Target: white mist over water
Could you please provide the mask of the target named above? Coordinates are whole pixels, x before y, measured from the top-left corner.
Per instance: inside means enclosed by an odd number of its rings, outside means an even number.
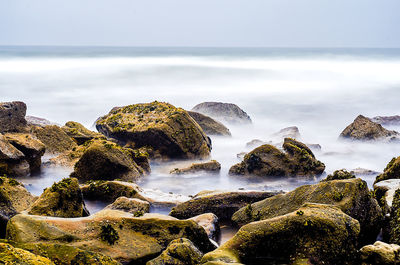
[[[253,139],[269,140],[269,135],[285,127],[298,125],[304,143],[319,143],[323,150],[316,153],[317,158],[326,164],[328,173],[341,168],[352,169],[358,167],[381,171],[392,157],[400,155],[400,144],[370,144],[339,142],[338,135],[359,114],[370,116],[400,114],[400,50],[394,50],[279,50],[230,50],[218,49],[202,52],[193,48],[182,51],[165,49],[128,52],[116,49],[99,52],[86,47],[84,52],[77,48],[67,52],[46,52],[45,47],[38,51],[31,47],[28,54],[17,50],[0,50],[0,101],[22,100],[28,104],[28,115],[43,117],[61,124],[71,120],[78,121],[90,128],[98,117],[105,114],[113,107],[156,100],[169,102],[177,106],[188,109],[203,101],[218,101],[235,103],[251,116],[254,124],[249,127],[230,127],[233,138],[212,137],[213,145],[212,157],[220,162],[223,168],[219,175],[198,175],[172,176],[167,172],[177,164],[154,165],[152,174],[143,178],[141,185],[148,188],[158,188],[166,192],[193,194],[205,189],[291,189],[304,183],[311,183],[316,180],[295,179],[285,180],[259,180],[254,183],[242,178],[234,178],[227,175],[230,166],[238,162],[237,153],[250,150],[245,147],[246,143]],[[35,181],[33,190],[59,180],[66,172],[53,172],[42,174],[48,181]],[[375,176],[365,177],[371,184]]]

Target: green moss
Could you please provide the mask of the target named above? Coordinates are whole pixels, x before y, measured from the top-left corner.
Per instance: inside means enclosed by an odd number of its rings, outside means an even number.
[[[140,210],[138,211],[137,211],[133,214],[135,218],[136,217],[140,217],[144,215],[144,212]]]
[[[100,237],[102,241],[108,242],[109,245],[114,245],[116,241],[120,240],[119,239],[119,236],[117,231],[109,224],[108,224],[101,226],[101,230]]]

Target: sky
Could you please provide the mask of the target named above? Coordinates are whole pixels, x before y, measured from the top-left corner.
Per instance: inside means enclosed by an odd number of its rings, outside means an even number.
[[[145,46],[233,47],[391,47],[400,48],[400,0],[139,0],[0,0],[0,45],[26,45]]]

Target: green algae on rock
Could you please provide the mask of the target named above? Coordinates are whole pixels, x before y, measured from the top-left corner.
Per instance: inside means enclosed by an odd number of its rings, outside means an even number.
[[[55,265],[52,261],[44,257],[33,254],[31,252],[24,250],[20,248],[16,248],[9,244],[5,243],[0,243],[0,264],[11,265]]]
[[[325,169],[325,165],[323,163],[316,159],[313,153],[306,145],[291,138],[285,138],[283,145],[286,154],[270,144],[263,145],[246,154],[242,162],[235,165],[230,168],[229,173],[231,175],[244,175],[267,176],[313,176],[322,174]]]
[[[203,255],[203,253],[199,250],[197,248],[191,241],[185,238],[182,238],[171,241],[165,250],[158,257],[147,262],[146,265],[198,265]]]
[[[232,219],[235,222],[242,225],[255,221],[263,220],[286,214],[296,210],[303,204],[307,202],[314,203],[332,204],[338,207],[345,213],[359,221],[361,226],[360,242],[367,243],[374,242],[381,228],[383,218],[382,211],[377,202],[372,196],[365,181],[358,178],[353,179],[325,181],[312,185],[303,185],[288,193],[279,195],[254,203],[247,207],[242,208],[233,214]]]
[[[339,169],[341,170],[336,170],[331,174],[329,175],[324,179],[320,181],[323,181],[337,180],[344,179],[350,179],[355,178],[355,175],[348,171],[344,169]]]
[[[376,183],[383,180],[392,179],[400,179],[400,156],[396,158],[395,157],[389,162],[384,170],[384,172],[376,177],[375,183]]]
[[[400,264],[400,246],[395,244],[388,244],[380,241],[376,241],[373,245],[369,245],[365,246],[360,249],[361,259],[361,265],[380,265],[378,264],[387,265],[391,265]]]
[[[213,261],[221,261],[229,263],[260,264],[268,264],[268,262],[274,262],[280,264],[314,264],[353,264],[357,259],[357,243],[360,230],[359,222],[342,212],[339,207],[323,204],[307,203],[294,211],[283,215],[248,224],[240,228],[233,238],[226,242],[215,251],[205,254],[202,259],[202,263]]]
[[[96,123],[97,130],[106,136],[117,139],[122,144],[133,144],[136,148],[145,147],[149,147],[154,151],[150,154],[152,157],[171,158],[187,158],[191,159],[198,158],[205,158],[209,156],[211,148],[211,142],[201,128],[190,116],[184,109],[177,108],[170,104],[154,101],[155,102],[131,105],[114,109],[108,114],[98,119]]]
[[[46,152],[54,154],[60,153],[71,150],[77,147],[77,145],[73,139],[64,132],[59,126],[55,125],[46,125],[48,126],[41,127],[35,126],[31,126],[31,133],[37,137],[46,147]]]
[[[79,186],[77,178],[65,178],[58,183],[54,183],[50,188],[45,189],[42,195],[34,202],[29,211],[29,214],[36,215],[46,216],[61,217],[71,218],[76,217],[88,216],[89,214],[85,206],[83,199],[82,193]]]
[[[73,138],[78,145],[84,144],[85,142],[97,137],[101,137],[106,138],[99,133],[98,133],[91,131],[86,128],[81,124],[77,122],[72,121],[68,121],[62,128],[62,129],[69,137]]]
[[[103,181],[90,181],[89,183],[82,186],[81,187],[82,192],[85,199],[94,200],[98,200],[108,202],[113,202],[120,197],[135,198],[140,199],[144,199],[140,194],[140,188],[137,184],[129,182],[117,181],[118,180],[110,181]]]

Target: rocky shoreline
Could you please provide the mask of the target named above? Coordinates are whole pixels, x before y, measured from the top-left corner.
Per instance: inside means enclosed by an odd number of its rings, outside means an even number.
[[[155,101],[114,108],[96,121],[97,133],[72,120],[61,126],[40,118],[26,116],[26,105],[22,102],[0,103],[0,197],[0,260],[16,264],[145,264],[149,265],[244,264],[400,264],[400,258],[400,202],[400,157],[393,158],[376,178],[373,190],[369,189],[365,181],[356,177],[358,171],[338,170],[316,184],[301,186],[289,192],[275,191],[203,191],[190,197],[145,190],[136,183],[151,172],[151,162],[164,163],[173,160],[199,160],[187,167],[170,169],[172,175],[183,175],[195,172],[203,174],[219,174],[221,163],[209,159],[212,149],[211,135],[230,137],[229,123],[247,127],[252,121],[247,113],[234,104],[214,102],[204,102],[187,111],[167,103]],[[316,145],[302,143],[298,127],[288,127],[273,135],[277,144],[260,141],[251,142],[253,150],[243,155],[243,160],[229,169],[231,177],[244,178],[254,176],[262,179],[303,177],[312,178],[324,174],[325,166],[312,151]],[[382,141],[397,145],[399,133],[385,129],[377,120],[359,116],[341,134],[339,138],[354,141]],[[40,196],[33,196],[17,179],[39,173],[43,165],[42,156],[51,155],[48,166],[63,165],[72,169],[71,175],[45,189]],[[218,245],[220,224],[228,222],[239,230],[230,240]],[[93,214],[88,211],[84,200],[98,200],[108,205],[102,210]],[[173,207],[169,215],[150,213],[150,208],[157,206]]]

